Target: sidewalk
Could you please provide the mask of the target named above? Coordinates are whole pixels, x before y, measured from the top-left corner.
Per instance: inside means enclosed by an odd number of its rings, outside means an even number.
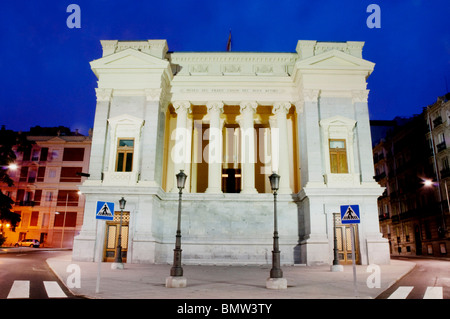
[[[49,258],[47,263],[66,286],[76,295],[99,299],[351,299],[355,298],[364,299],[373,299],[414,268],[415,263],[402,260],[391,260],[390,265],[380,265],[381,283],[380,288],[369,288],[367,284],[368,278],[373,278],[373,270],[369,271],[367,266],[357,265],[357,297],[355,294],[352,265],[346,265],[343,272],[330,272],[330,266],[282,266],[283,277],[287,279],[288,288],[283,290],[272,290],[266,288],[266,280],[269,276],[271,265],[251,266],[217,266],[183,265],[184,276],[187,280],[187,288],[165,288],[165,278],[169,276],[171,265],[137,264],[124,264],[125,270],[113,270],[110,263],[101,263],[99,294],[95,292],[97,283],[98,263],[94,262],[73,262],[71,252],[69,251],[57,257]],[[70,288],[74,282],[75,269],[79,269],[80,277],[80,283],[79,288]],[[68,268],[71,263],[78,266]]]

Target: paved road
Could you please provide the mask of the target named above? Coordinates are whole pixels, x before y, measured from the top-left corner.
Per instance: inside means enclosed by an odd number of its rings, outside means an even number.
[[[450,299],[450,261],[445,260],[427,259],[403,259],[416,262],[416,267],[408,274],[378,296],[377,299]]]
[[[32,253],[27,251],[7,254],[0,254],[0,299],[44,299],[63,298],[68,299],[75,298],[79,298],[72,295],[47,265],[46,259],[58,252],[36,250]]]

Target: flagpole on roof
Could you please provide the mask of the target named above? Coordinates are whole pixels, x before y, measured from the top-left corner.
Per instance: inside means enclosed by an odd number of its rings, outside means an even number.
[[[226,51],[230,52],[231,50],[232,37],[231,33],[231,29],[230,27],[229,33],[229,37],[227,43]]]

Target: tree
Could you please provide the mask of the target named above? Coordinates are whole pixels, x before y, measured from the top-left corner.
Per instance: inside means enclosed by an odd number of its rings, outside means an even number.
[[[17,147],[17,151],[20,152],[31,149],[33,142],[28,141],[25,134],[19,132],[15,132],[11,130],[6,130],[4,125],[0,130],[0,184],[5,184],[10,187],[14,185],[14,183],[8,173],[9,167],[16,159],[16,155],[14,151],[14,147]],[[0,221],[3,223],[8,221],[11,225],[11,229],[15,232],[15,228],[21,219],[20,215],[13,212],[12,209],[14,203],[12,199],[1,191],[0,192]]]

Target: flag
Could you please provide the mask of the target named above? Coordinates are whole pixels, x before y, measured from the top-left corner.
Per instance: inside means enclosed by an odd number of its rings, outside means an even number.
[[[231,31],[230,29],[229,36],[227,43],[227,47],[226,49],[229,53],[231,50],[231,40],[232,42],[231,37]]]

